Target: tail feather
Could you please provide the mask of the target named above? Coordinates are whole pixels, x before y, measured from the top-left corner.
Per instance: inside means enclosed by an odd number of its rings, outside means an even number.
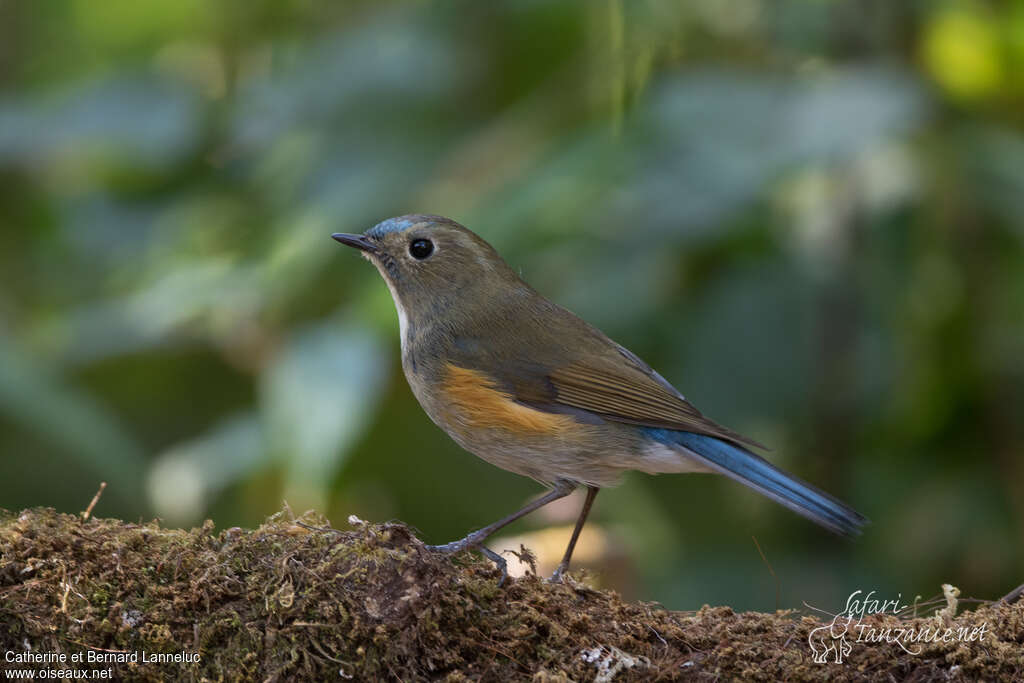
[[[863,526],[870,521],[845,504],[810,484],[784,472],[759,456],[741,447],[712,437],[689,432],[660,429],[651,429],[651,435],[659,441],[672,443],[683,447],[709,468],[742,483],[829,530],[840,535],[860,535]]]

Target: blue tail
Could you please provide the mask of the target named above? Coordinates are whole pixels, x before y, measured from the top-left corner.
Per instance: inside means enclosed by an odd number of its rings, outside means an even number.
[[[744,484],[831,531],[843,535],[858,535],[868,520],[848,506],[813,486],[780,470],[759,456],[733,444],[711,437],[694,433],[664,429],[646,428],[650,436],[660,442],[684,447],[700,461],[712,469]]]

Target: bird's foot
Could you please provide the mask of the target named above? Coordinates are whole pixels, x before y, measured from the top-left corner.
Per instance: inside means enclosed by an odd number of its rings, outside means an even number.
[[[568,565],[564,563],[560,563],[551,576],[546,580],[550,583],[563,583],[563,579],[568,569]]]
[[[482,554],[493,562],[501,573],[498,583],[499,588],[503,586],[508,576],[507,565],[507,561],[497,553],[482,545],[471,543],[469,537],[468,538],[442,545],[425,545],[425,548],[430,551],[452,554],[460,552],[464,550],[473,549],[477,550]]]
[[[507,561],[499,554],[483,546],[479,546],[478,549],[482,554],[495,563],[501,574],[498,583],[498,588],[502,587],[508,577],[507,566]]]

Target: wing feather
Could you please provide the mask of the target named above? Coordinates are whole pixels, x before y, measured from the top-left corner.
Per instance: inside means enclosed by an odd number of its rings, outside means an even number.
[[[613,369],[584,362],[578,362],[549,372],[548,385],[553,391],[553,402],[581,410],[592,412],[607,420],[692,432],[720,438],[743,446],[765,448],[756,442],[722,426],[707,418],[658,375],[644,365],[633,366],[623,363]]]

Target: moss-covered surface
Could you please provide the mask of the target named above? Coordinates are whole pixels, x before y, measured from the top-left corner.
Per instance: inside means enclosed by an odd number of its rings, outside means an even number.
[[[814,662],[807,635],[826,621],[792,612],[737,614],[727,607],[706,607],[696,612],[671,612],[651,604],[625,604],[615,592],[594,590],[573,582],[556,586],[529,576],[499,588],[492,564],[468,554],[453,558],[428,553],[403,524],[358,525],[350,531],[317,530],[328,523],[311,515],[295,520],[279,514],[254,531],[233,529],[214,534],[210,525],[188,531],[100,519],[88,520],[41,509],[0,516],[0,666],[11,668],[111,668],[116,680],[474,680],[505,681],[729,679],[786,680],[1007,680],[1024,678],[1024,605],[991,604],[951,617],[898,618],[890,614],[869,616],[862,622],[878,628],[915,626],[985,628],[981,640],[925,643],[915,656],[890,643],[867,644],[851,636],[843,664]],[[82,656],[90,649],[110,657],[179,652],[199,660],[173,663],[58,664],[12,664],[6,658],[28,651]]]

